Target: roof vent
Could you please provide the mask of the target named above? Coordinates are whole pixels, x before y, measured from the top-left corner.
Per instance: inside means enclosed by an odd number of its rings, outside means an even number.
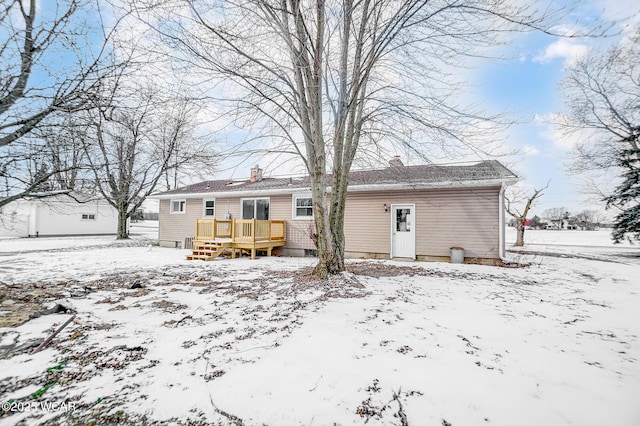
[[[393,157],[389,162],[390,167],[400,167],[404,166],[403,162],[401,161],[400,156],[397,155]]]
[[[257,164],[252,168],[251,169],[251,176],[250,180],[252,183],[257,182],[262,180],[262,170]]]

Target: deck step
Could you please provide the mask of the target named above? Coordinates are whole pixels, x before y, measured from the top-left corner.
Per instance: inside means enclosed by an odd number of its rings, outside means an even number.
[[[218,256],[201,255],[195,254],[191,254],[193,255],[187,255],[187,260],[198,260],[209,261],[213,260]]]
[[[193,247],[194,250],[218,250],[223,248],[223,246],[213,245],[198,245]]]
[[[192,254],[197,255],[213,255],[213,254],[218,252],[218,250],[202,249],[194,249]]]
[[[192,254],[186,256],[187,260],[198,260],[209,261],[213,260],[219,256],[225,249],[224,244],[216,242],[205,242],[203,243],[197,243],[192,251]]]

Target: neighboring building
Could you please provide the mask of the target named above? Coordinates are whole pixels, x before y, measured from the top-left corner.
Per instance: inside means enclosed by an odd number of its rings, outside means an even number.
[[[27,237],[71,235],[93,235],[116,234],[118,219],[116,209],[109,205],[106,200],[78,193],[66,194],[62,193],[44,198],[30,198],[18,200],[0,208],[0,236]]]
[[[398,257],[425,260],[449,260],[451,247],[464,247],[466,262],[494,263],[504,255],[504,213],[503,194],[505,186],[516,182],[517,176],[497,161],[486,161],[470,164],[404,166],[396,156],[385,169],[352,171],[349,176],[349,182],[345,213],[345,254],[349,257],[380,258]],[[262,178],[262,170],[257,166],[251,170],[251,179],[238,181],[226,180],[206,181],[151,196],[160,200],[159,237],[161,246],[188,247],[193,238],[197,219],[260,219],[284,220],[286,224],[286,246],[277,249],[281,255],[311,255],[316,249],[310,237],[314,227],[309,178]]]
[[[549,224],[546,225],[544,229],[551,230],[577,230],[578,226],[574,224],[570,223],[568,219],[558,219],[556,220],[551,220]]]

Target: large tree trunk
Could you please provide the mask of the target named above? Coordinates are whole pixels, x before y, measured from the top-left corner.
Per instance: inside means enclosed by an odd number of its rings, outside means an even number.
[[[118,205],[118,220],[117,239],[128,239],[129,237],[127,226],[127,221],[129,217],[128,209],[130,204],[121,201]]]
[[[339,244],[334,241],[327,241],[326,237],[321,236],[327,234],[327,230],[326,227],[323,231],[318,233],[318,239],[317,243],[318,251],[318,263],[315,268],[317,276],[322,279],[327,279],[330,275],[337,274],[345,270],[344,261],[344,254]]]
[[[346,198],[346,186],[347,179],[344,165],[337,167],[334,164],[332,184],[331,202],[330,203],[331,209],[329,213],[329,227],[332,244],[330,256],[331,263],[328,269],[329,274],[335,274],[345,271],[344,258],[345,241],[344,228],[344,209]]]
[[[326,279],[331,275],[339,273],[345,270],[344,263],[344,240],[336,237],[336,230],[330,220],[332,204],[330,208],[327,205],[326,182],[326,173],[324,170],[324,160],[321,160],[312,174],[311,179],[312,192],[314,203],[314,217],[316,228],[316,233],[312,236],[317,249],[318,259],[318,263],[315,269],[317,276],[322,279]],[[333,193],[331,199],[335,196]]]
[[[344,249],[345,245],[344,232],[344,208],[342,208],[346,194],[342,193],[347,188],[332,187],[331,201],[329,209],[326,205],[326,194],[324,190],[325,186],[322,184],[322,193],[317,199],[314,195],[314,200],[322,201],[314,204],[314,212],[316,228],[315,242],[317,247],[319,260],[316,269],[316,273],[320,279],[326,279],[330,275],[337,274],[345,270],[344,257]],[[317,186],[320,187],[320,181]]]
[[[524,238],[525,228],[524,221],[520,220],[517,220],[516,225],[517,233],[517,237],[516,241],[514,245],[520,247],[524,245]]]

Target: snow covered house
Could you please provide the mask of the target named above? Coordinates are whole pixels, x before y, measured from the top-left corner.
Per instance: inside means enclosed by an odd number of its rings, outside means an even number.
[[[0,237],[26,237],[76,235],[96,235],[117,234],[117,211],[103,199],[76,192],[69,194],[63,193],[42,198],[28,198],[19,200],[0,207]]]
[[[422,260],[450,260],[450,247],[464,247],[465,262],[496,263],[504,254],[504,230],[505,224],[503,198],[505,186],[516,182],[517,176],[497,161],[435,165],[405,166],[396,156],[385,169],[354,171],[350,172],[345,214],[345,254],[349,257],[372,258],[408,258]],[[206,181],[153,195],[160,200],[159,217],[159,241],[162,246],[194,248],[194,255],[189,258],[211,260],[227,246],[235,254],[235,248],[251,249],[253,256],[256,250],[264,250],[271,254],[272,249],[283,255],[314,255],[315,247],[311,237],[314,227],[309,178],[275,177],[263,178],[261,169],[257,166],[251,170],[251,179]]]

